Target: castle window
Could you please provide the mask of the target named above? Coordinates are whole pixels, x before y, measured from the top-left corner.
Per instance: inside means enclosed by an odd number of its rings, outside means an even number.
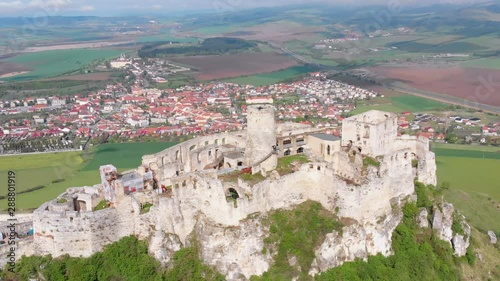
[[[292,145],[292,140],[290,139],[285,139],[283,142],[283,146],[286,148],[291,147]]]
[[[304,152],[304,148],[302,147],[301,147],[297,149],[297,153],[303,153]]]
[[[367,125],[365,125],[364,128],[364,138],[369,138],[370,136],[370,127]]]
[[[175,155],[175,159],[178,160],[179,156],[179,151],[176,151]]]
[[[208,156],[210,157],[212,155],[212,151],[210,151],[212,150],[208,151]]]
[[[289,149],[285,151],[284,154],[286,156],[287,156],[291,155],[291,151]]]
[[[319,165],[317,168],[318,171],[321,171],[321,167]]]
[[[327,147],[327,155],[330,155],[331,153],[331,147],[329,144]]]
[[[243,162],[240,161],[236,164],[241,167],[242,165],[243,167]]]

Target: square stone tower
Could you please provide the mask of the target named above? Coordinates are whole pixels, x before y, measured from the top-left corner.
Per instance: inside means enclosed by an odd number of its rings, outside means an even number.
[[[347,146],[351,145],[362,149],[361,153],[374,157],[384,155],[390,153],[394,142],[397,137],[397,131],[398,127],[397,122],[397,117],[395,114],[376,110],[370,110],[370,111],[344,119],[342,123],[342,146]]]
[[[276,127],[273,102],[272,98],[267,98],[259,97],[257,98],[251,98],[247,99],[247,132],[246,159],[247,165],[252,166],[252,172],[255,173],[260,172],[264,174],[276,168],[277,164],[277,155],[274,153],[277,141],[276,140]]]

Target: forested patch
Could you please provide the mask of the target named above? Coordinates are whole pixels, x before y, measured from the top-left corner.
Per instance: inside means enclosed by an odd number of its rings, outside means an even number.
[[[147,58],[165,56],[183,55],[187,56],[200,55],[220,55],[232,52],[247,50],[254,47],[258,47],[256,43],[251,42],[241,39],[235,38],[217,37],[215,38],[209,38],[204,40],[201,44],[197,45],[174,47],[160,47],[166,43],[158,43],[146,45],[139,50],[138,53],[141,58]]]

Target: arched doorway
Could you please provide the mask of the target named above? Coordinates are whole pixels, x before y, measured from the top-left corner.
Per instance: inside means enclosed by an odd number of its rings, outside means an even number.
[[[291,155],[291,151],[289,149],[285,151],[284,154],[286,156],[290,156]]]
[[[299,147],[297,150],[297,154],[305,153],[304,152],[304,148],[303,147]]]
[[[239,198],[240,198],[238,193],[235,189],[231,188],[229,188],[228,191],[229,195],[228,196],[235,200]]]

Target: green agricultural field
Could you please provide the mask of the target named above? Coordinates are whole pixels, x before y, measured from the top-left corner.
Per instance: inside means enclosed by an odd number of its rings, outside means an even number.
[[[226,33],[243,32],[246,27],[252,26],[252,22],[248,22],[246,23],[221,24],[206,26],[202,27],[192,30],[189,31],[195,33],[196,33],[207,36],[223,35]]]
[[[292,79],[311,72],[316,70],[312,68],[307,66],[296,66],[279,71],[248,76],[227,79],[223,80],[227,82],[236,83],[242,85],[250,85],[259,86],[270,85],[281,82],[288,79]]]
[[[500,154],[500,147],[481,145],[467,145],[459,144],[437,143],[432,143],[432,147],[433,151],[438,150],[436,151],[453,150],[462,150],[478,152],[494,152],[498,154]],[[483,156],[479,154],[480,158]]]
[[[428,99],[420,97],[409,95],[400,95],[396,96],[393,96],[381,98],[379,97],[368,101],[364,101],[358,102],[358,105],[356,109],[349,114],[353,115],[358,114],[371,110],[379,110],[391,112],[398,113],[405,111],[417,112],[430,111],[447,108],[445,107],[449,106],[443,103]]]
[[[326,66],[339,66],[339,62],[336,61],[332,59],[328,59],[316,58],[310,55],[303,55],[303,57],[313,62],[313,63],[320,64]]]
[[[370,110],[378,110],[383,111],[396,113],[400,113],[404,111],[405,110],[401,108],[391,104],[374,104],[376,105],[370,104],[358,104],[357,108],[351,112],[350,111],[349,115],[353,115],[360,114],[366,112]]]
[[[442,154],[452,154],[452,152],[446,153],[442,151],[436,151],[437,157],[437,174],[439,183],[445,182],[449,182],[451,187],[454,189],[470,192],[481,193],[487,194],[496,200],[500,202],[500,186],[497,184],[500,183],[500,175],[499,171],[500,163],[500,158],[495,159],[491,158],[477,158],[471,157],[470,153],[466,151],[469,156],[462,157],[458,156],[442,156]],[[483,152],[485,156],[494,153]]]
[[[456,41],[437,45],[421,43],[417,41],[412,41],[408,42],[402,42],[393,44],[390,46],[394,46],[401,50],[411,52],[441,53],[469,53],[489,49],[487,48],[473,43]]]
[[[400,96],[395,96],[390,98],[393,104],[404,109],[412,112],[427,111],[435,110],[447,107],[449,105],[440,102],[429,99],[424,98],[411,95],[404,95]]]
[[[75,162],[82,163],[81,152],[58,152],[54,153],[30,154],[19,156],[0,156],[0,171],[15,170],[13,171],[28,169],[33,169],[57,166],[61,166],[68,162]]]
[[[489,49],[490,50],[498,50],[500,45],[500,38],[495,34],[490,34],[481,36],[477,37],[475,36],[469,37],[467,37],[458,41],[461,42],[470,43],[482,46]]]
[[[119,50],[95,49],[73,49],[71,50],[66,50],[48,51],[32,53],[28,53],[4,60],[4,61],[9,62],[18,63],[34,69],[33,71],[22,75],[3,79],[3,80],[13,82],[38,79],[57,76],[84,68],[93,61],[103,59],[107,59],[119,56],[121,52]]]
[[[437,148],[432,149],[435,153],[441,157],[449,157],[464,158],[487,159],[491,159],[500,160],[500,152],[486,151],[482,151],[459,149]]]
[[[394,44],[419,40],[427,37],[420,35],[394,35],[392,36],[384,36],[369,38],[365,38],[360,42],[355,42],[361,46],[368,46],[373,48],[380,47],[384,47],[391,44]]]
[[[424,39],[418,40],[416,41],[419,43],[435,45],[456,41],[462,38],[461,36],[451,34],[445,35],[428,34],[428,38],[427,35]]]
[[[170,41],[174,42],[187,43],[195,43],[199,41],[199,39],[198,38],[190,37],[177,37],[170,34],[161,34],[157,35],[143,36],[137,38],[136,42],[140,43],[157,42]]]
[[[491,57],[487,58],[484,58],[469,60],[462,63],[461,65],[467,67],[479,67],[484,68],[493,69],[497,70],[500,69],[500,57]]]
[[[445,182],[449,182],[452,188],[468,192],[482,193],[487,194],[496,200],[500,202],[500,173],[498,173],[500,166],[500,152],[472,150],[459,149],[437,148],[432,148],[436,155],[436,160],[438,168],[437,173],[439,183]]]
[[[498,172],[500,167],[500,148],[483,146],[474,146],[439,144],[433,144],[433,150],[436,154],[438,186],[447,181],[450,185],[450,189],[444,192],[445,198],[456,206],[467,218],[473,225],[482,231],[493,230],[497,233],[500,233],[500,186],[500,173]]]
[[[111,164],[123,171],[123,169],[133,169],[138,167],[141,163],[143,155],[153,154],[175,145],[177,143],[169,142],[149,142],[145,143],[132,143],[110,144],[99,145],[95,150],[94,155],[90,163],[83,168],[82,171],[87,171],[98,170],[101,165]]]
[[[0,176],[6,178],[5,174],[9,169],[15,170],[18,182],[18,188],[22,188],[26,189],[38,185],[46,185],[45,188],[17,196],[17,208],[21,210],[35,209],[39,205],[56,197],[70,187],[91,186],[100,182],[99,172],[98,170],[101,165],[111,164],[118,168],[119,172],[137,168],[141,163],[143,155],[152,154],[172,146],[177,143],[165,142],[158,142],[156,143],[139,143],[105,144],[96,147],[90,155],[91,159],[87,161],[83,160],[81,153],[65,154],[61,153],[53,154],[26,155],[21,157],[15,156],[15,160],[11,166],[8,161],[2,161],[0,165],[1,169]],[[0,210],[6,210],[6,200],[0,200]],[[52,183],[52,181],[63,177],[66,180],[56,183]],[[52,163],[56,163],[53,168]],[[23,166],[27,168],[22,170]]]
[[[40,154],[36,154],[20,156],[4,156],[0,157],[0,178],[7,178],[8,171],[14,171],[16,174],[16,191],[21,192],[37,186],[51,184],[53,181],[64,178],[64,173],[62,171],[68,166],[75,168],[82,164],[83,160],[81,156],[81,152],[60,152],[62,153]],[[1,196],[5,196],[3,189],[0,193]]]

